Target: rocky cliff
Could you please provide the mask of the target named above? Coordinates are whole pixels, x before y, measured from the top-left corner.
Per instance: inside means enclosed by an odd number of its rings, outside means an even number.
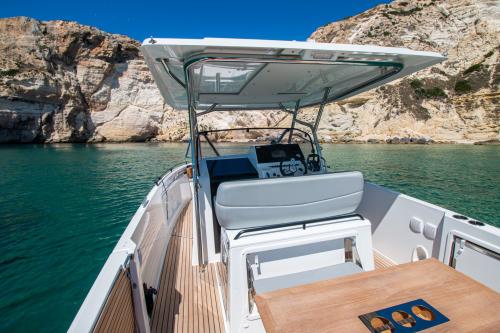
[[[165,106],[139,51],[139,43],[127,37],[105,33],[96,29],[71,22],[56,21],[42,22],[29,18],[22,17],[0,20],[0,142],[57,142],[112,141],[142,141],[160,136],[163,126],[185,128],[170,121],[172,110]]]
[[[448,55],[448,61],[410,77],[344,101],[327,105],[320,127],[320,138],[325,141],[363,141],[406,142],[410,141],[465,142],[498,141],[500,125],[499,63],[500,43],[500,6],[497,1],[481,0],[465,0],[443,1],[421,0],[417,1],[395,1],[388,5],[380,5],[364,13],[319,28],[310,38],[319,42],[351,43],[409,47],[413,49],[437,51]],[[44,22],[22,17],[0,20],[0,142],[72,142],[170,140],[186,140],[187,126],[186,115],[171,109],[163,103],[139,51],[139,43],[125,36],[114,35],[71,22],[55,21]],[[283,125],[288,121],[280,112],[242,113],[229,112],[212,114],[202,121],[202,127],[264,126]]]
[[[389,141],[426,140],[462,142],[498,141],[500,125],[499,63],[500,31],[500,3],[495,0],[455,0],[449,1],[414,0],[410,1],[395,1],[387,5],[380,5],[361,14],[319,28],[310,38],[319,42],[348,43],[403,47],[418,50],[436,51],[447,55],[447,61],[394,83],[330,106],[322,124],[321,133],[323,138],[338,140],[380,140]]]

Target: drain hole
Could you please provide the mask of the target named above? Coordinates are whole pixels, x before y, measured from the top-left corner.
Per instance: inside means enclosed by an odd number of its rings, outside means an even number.
[[[370,321],[371,326],[379,333],[390,333],[394,332],[394,330],[393,326],[387,318],[381,317],[378,316],[373,318]]]
[[[394,311],[392,314],[392,319],[398,324],[405,327],[410,328],[414,326],[415,326],[416,322],[414,318],[410,315],[404,311]]]
[[[461,220],[467,220],[468,218],[466,216],[460,215],[453,215],[454,218]]]
[[[483,226],[486,225],[482,222],[475,220],[469,220],[468,223],[474,225],[479,226]]]
[[[431,321],[435,319],[435,315],[434,314],[431,310],[426,307],[420,305],[416,305],[411,308],[412,312],[418,317],[422,319],[427,321]]]

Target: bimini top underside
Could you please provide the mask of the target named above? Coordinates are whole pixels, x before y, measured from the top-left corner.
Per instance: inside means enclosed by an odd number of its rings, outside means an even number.
[[[151,39],[144,41],[142,48],[146,61],[163,96],[168,104],[177,109],[187,109],[189,96],[191,106],[199,110],[216,109],[263,109],[304,107],[346,98],[404,76],[440,62],[445,59],[442,55],[432,52],[421,52],[400,48],[307,42],[227,39]]]

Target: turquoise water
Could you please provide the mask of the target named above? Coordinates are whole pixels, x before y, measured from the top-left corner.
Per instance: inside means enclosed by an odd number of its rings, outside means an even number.
[[[141,144],[69,145],[12,145],[0,147],[0,332],[62,332],[66,330],[107,257],[135,211],[157,178],[172,166],[184,160],[185,144]],[[405,193],[457,211],[500,227],[500,147],[490,146],[437,145],[425,146],[383,145],[325,145],[324,154],[333,170],[362,170],[367,179]]]

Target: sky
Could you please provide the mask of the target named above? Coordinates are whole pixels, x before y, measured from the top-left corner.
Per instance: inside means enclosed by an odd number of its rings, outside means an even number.
[[[94,26],[107,32],[123,34],[141,41],[148,37],[193,38],[213,37],[291,40],[306,40],[318,27],[364,11],[378,4],[389,2],[381,0],[305,0],[301,1],[291,0],[217,1],[211,0],[199,1],[173,0],[153,1],[124,1],[92,0],[78,1],[70,0],[62,1],[42,0],[9,0],[3,2],[0,9],[0,17],[27,16],[42,20],[51,20],[56,19],[76,21],[82,24]]]

